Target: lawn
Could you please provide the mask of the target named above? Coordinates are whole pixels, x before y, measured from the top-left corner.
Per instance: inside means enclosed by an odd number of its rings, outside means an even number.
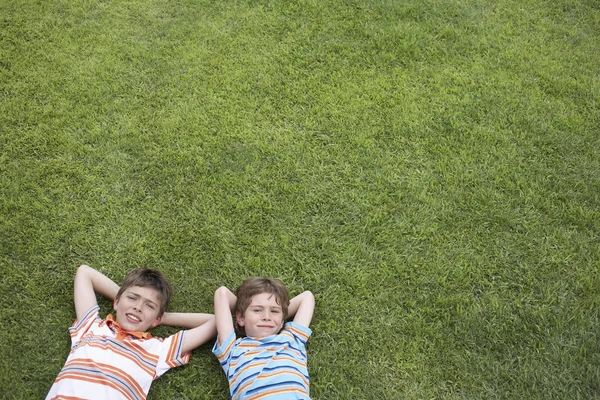
[[[130,269],[142,266],[164,270],[176,287],[171,311],[212,312],[213,292],[223,284],[234,290],[247,276],[262,275],[283,279],[292,295],[311,289],[317,302],[308,349],[313,399],[600,399],[600,3],[596,0],[455,0],[278,1],[0,0],[0,385],[0,398],[43,399],[66,359],[70,344],[67,329],[74,321],[73,279],[77,266],[86,263],[119,282]],[[228,384],[209,344],[195,350],[188,366],[170,371],[153,384],[149,399],[228,399]],[[102,314],[111,312],[111,302],[100,298]],[[152,333],[166,336],[176,330],[161,326]]]

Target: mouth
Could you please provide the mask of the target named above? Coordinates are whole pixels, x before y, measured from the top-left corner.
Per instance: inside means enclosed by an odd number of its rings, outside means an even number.
[[[127,319],[131,322],[136,323],[142,322],[140,321],[142,320],[138,317],[132,314],[126,314]]]

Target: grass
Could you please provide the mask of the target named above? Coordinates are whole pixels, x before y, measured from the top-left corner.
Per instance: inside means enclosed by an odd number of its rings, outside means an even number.
[[[221,284],[234,289],[250,274],[282,278],[294,295],[308,288],[316,294],[317,307],[308,348],[312,396],[316,399],[536,398],[571,399],[600,397],[599,319],[600,121],[600,9],[596,0],[557,0],[297,1],[49,1],[0,1],[0,293],[2,300],[0,382],[4,398],[44,398],[69,351],[67,327],[73,322],[72,281],[76,267],[85,262],[119,282],[128,270],[139,265],[162,269],[177,287],[172,311],[212,311],[212,293]],[[150,399],[227,399],[228,391],[224,375],[207,345],[195,351],[189,365],[170,372],[153,384]],[[174,330],[162,327],[154,333],[166,335]],[[110,303],[102,300],[102,310],[110,313]]]

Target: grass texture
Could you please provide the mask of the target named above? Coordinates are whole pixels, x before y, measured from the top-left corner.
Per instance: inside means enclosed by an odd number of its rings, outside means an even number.
[[[2,398],[44,398],[70,351],[67,329],[74,320],[72,281],[77,266],[85,262],[118,281],[133,267],[161,268],[177,288],[171,311],[212,312],[213,291],[222,284],[234,289],[248,276],[264,275],[283,279],[293,295],[310,288],[316,295],[317,306],[308,348],[313,399],[579,399],[600,397],[600,138],[600,6],[597,0],[368,0],[362,1],[54,0],[0,0],[0,332],[0,390]],[[188,366],[171,371],[153,384],[150,399],[228,399],[227,381],[211,351],[211,343],[195,351]],[[174,331],[161,326],[154,333],[163,336]],[[102,312],[111,312],[110,302],[101,300]]]

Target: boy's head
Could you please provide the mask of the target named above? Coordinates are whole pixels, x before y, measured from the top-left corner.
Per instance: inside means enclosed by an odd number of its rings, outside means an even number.
[[[117,322],[123,329],[131,331],[145,331],[159,324],[162,316],[167,309],[173,292],[172,286],[169,281],[160,271],[147,269],[136,269],[129,272],[125,278],[114,300],[114,308]]]
[[[259,338],[268,336],[279,333],[287,316],[289,303],[289,295],[287,289],[280,280],[260,277],[246,279],[236,292],[237,300],[235,309],[236,321],[236,328],[241,335]]]

